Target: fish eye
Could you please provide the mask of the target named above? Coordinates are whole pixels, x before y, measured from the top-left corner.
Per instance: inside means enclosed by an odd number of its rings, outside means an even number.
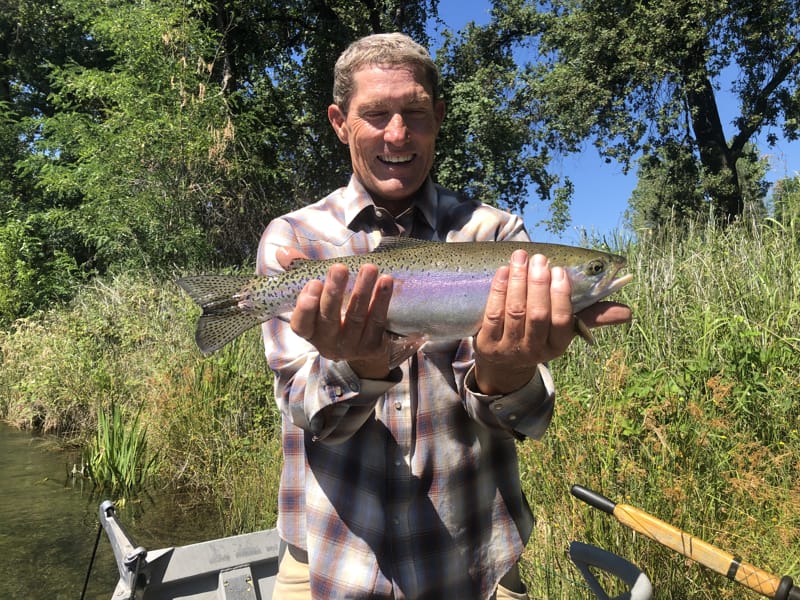
[[[588,275],[597,275],[602,274],[605,270],[605,264],[600,260],[593,260],[588,263],[586,271]]]

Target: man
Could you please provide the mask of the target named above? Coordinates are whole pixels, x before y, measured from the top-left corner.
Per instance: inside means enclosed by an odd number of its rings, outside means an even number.
[[[545,363],[563,353],[575,334],[569,282],[561,268],[549,269],[546,258],[516,251],[495,276],[481,329],[473,339],[424,347],[399,366],[390,370],[384,324],[394,281],[369,264],[358,272],[350,300],[344,303],[347,269],[342,265],[332,266],[324,282],[310,282],[300,295],[289,323],[274,319],[263,326],[266,354],[275,375],[275,394],[283,416],[282,430],[284,461],[279,498],[278,530],[285,544],[274,598],[478,598],[527,598],[516,567],[534,520],[520,487],[515,439],[542,436],[551,418],[555,391]],[[402,34],[383,34],[359,39],[344,52],[335,65],[334,102],[328,109],[329,120],[341,142],[349,146],[353,173],[349,184],[314,204],[272,221],[260,241],[258,273],[271,274],[286,269],[295,257],[328,258],[372,251],[386,235],[446,241],[528,240],[520,218],[456,195],[435,185],[430,178],[435,142],[446,108],[437,94],[438,73],[426,50]],[[580,314],[589,326],[624,322],[631,317],[627,307],[604,302]]]

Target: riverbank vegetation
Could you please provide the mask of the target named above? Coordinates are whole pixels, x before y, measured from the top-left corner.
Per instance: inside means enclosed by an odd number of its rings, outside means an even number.
[[[769,220],[721,228],[713,224],[664,230],[636,242],[618,239],[611,246],[627,256],[635,281],[617,295],[632,306],[636,319],[628,326],[599,330],[596,348],[575,340],[568,355],[552,364],[559,395],[554,423],[542,442],[525,441],[519,445],[524,485],[539,522],[525,555],[524,571],[534,590],[547,590],[547,598],[585,598],[587,593],[563,555],[570,539],[594,543],[634,561],[651,576],[662,598],[741,598],[743,589],[624,529],[611,518],[570,498],[569,489],[575,482],[637,506],[774,573],[800,576],[797,548],[800,543],[800,343],[800,230],[796,221],[781,223]],[[251,331],[216,354],[203,358],[194,346],[193,329],[197,311],[170,278],[132,271],[85,286],[73,303],[18,321],[14,329],[1,335],[0,417],[20,426],[55,432],[79,445],[90,443],[100,415],[112,415],[146,434],[147,450],[158,472],[150,484],[190,489],[217,505],[226,530],[232,533],[273,525],[280,465],[279,420],[258,331]]]
[[[599,344],[591,349],[579,341],[553,365],[559,396],[554,422],[543,442],[521,442],[522,477],[539,522],[522,566],[532,589],[549,598],[587,598],[562,554],[570,538],[591,542],[631,559],[649,572],[663,598],[741,598],[742,590],[624,529],[569,497],[573,482],[632,503],[769,570],[800,577],[800,542],[799,325],[800,183],[794,164],[783,165],[783,179],[769,187],[767,153],[800,137],[800,5],[794,1],[689,3],[672,0],[655,3],[492,2],[485,23],[449,30],[435,0],[338,3],[156,0],[102,4],[91,0],[11,0],[0,15],[0,357],[0,418],[23,428],[57,434],[64,443],[84,450],[84,463],[100,484],[127,498],[141,488],[180,489],[216,506],[225,530],[232,533],[273,525],[280,465],[279,418],[258,332],[250,332],[218,353],[202,358],[192,339],[197,310],[173,282],[187,272],[250,271],[259,236],[271,218],[325,195],[348,180],[349,156],[326,121],[335,59],[351,40],[367,33],[402,30],[433,49],[448,113],[437,141],[433,177],[444,186],[521,214],[528,202],[545,202],[550,232],[566,230],[574,184],[564,173],[563,157],[592,147],[613,169],[639,168],[627,223],[634,230],[607,245],[627,256],[636,281],[617,295],[635,309],[633,324],[597,332]]]

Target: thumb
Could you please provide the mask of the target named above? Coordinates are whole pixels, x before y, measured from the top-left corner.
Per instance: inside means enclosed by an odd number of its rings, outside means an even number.
[[[294,260],[302,259],[306,259],[309,257],[297,249],[290,247],[280,247],[276,252],[276,259],[283,269],[288,269]]]

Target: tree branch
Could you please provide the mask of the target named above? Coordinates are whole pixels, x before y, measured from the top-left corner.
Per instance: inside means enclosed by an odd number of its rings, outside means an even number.
[[[773,100],[772,94],[786,79],[792,71],[800,62],[800,43],[798,43],[787,56],[783,59],[770,80],[762,89],[757,96],[749,119],[742,118],[738,134],[734,136],[731,146],[731,151],[738,155],[746,144],[754,134],[763,124],[763,113]],[[752,118],[758,116],[758,119]]]

